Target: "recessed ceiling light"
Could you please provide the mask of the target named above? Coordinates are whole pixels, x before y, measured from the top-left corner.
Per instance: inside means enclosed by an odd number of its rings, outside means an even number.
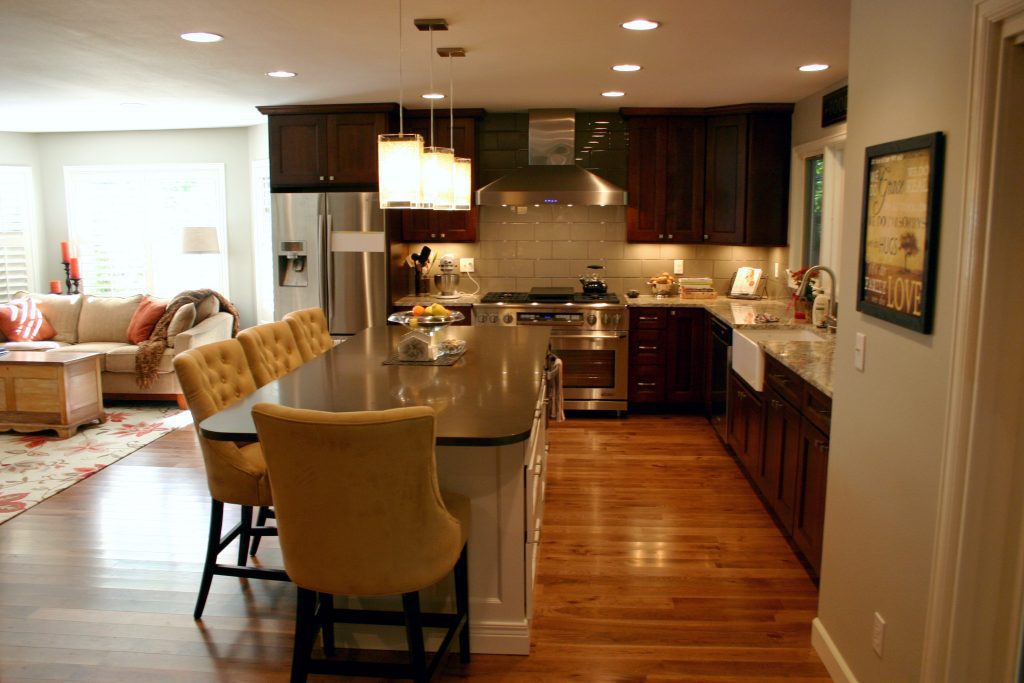
[[[607,91],[600,94],[605,97],[622,97],[626,94],[621,91]]]
[[[619,72],[633,72],[641,70],[642,67],[640,65],[630,64],[621,64],[612,66],[612,70]]]
[[[637,31],[645,31],[654,29],[660,26],[659,22],[641,18],[625,22],[621,26],[626,29]]]
[[[140,102],[124,102],[120,103],[120,107],[132,108],[139,107],[143,107],[148,106],[144,103]]]
[[[809,64],[803,65],[799,67],[799,71],[804,72],[814,72],[823,71],[829,69],[829,65],[825,64]]]
[[[190,42],[207,43],[219,42],[223,40],[223,36],[218,34],[205,32],[188,32],[180,35],[182,39]]]
[[[295,72],[286,71],[280,70],[268,72],[267,71],[266,75],[273,78],[291,78],[296,76]]]
[[[425,93],[420,96],[424,99],[433,100],[437,100],[444,99],[444,94],[434,92],[436,93]]]

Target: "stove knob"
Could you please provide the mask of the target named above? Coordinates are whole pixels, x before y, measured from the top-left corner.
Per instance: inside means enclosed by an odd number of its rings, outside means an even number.
[[[491,314],[489,318],[489,322],[493,323],[497,323],[498,322],[498,318],[497,314]]]
[[[507,325],[512,324],[513,320],[513,316],[509,313],[507,313],[502,317],[502,321]]]
[[[607,326],[610,324],[611,320],[611,316],[608,314],[602,314],[601,318],[603,326]]]
[[[595,325],[597,321],[597,317],[593,314],[588,314],[587,319],[586,318],[588,325],[593,326]]]

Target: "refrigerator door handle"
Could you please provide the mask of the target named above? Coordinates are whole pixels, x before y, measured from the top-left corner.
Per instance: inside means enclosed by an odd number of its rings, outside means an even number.
[[[321,276],[319,285],[321,306],[328,317],[333,307],[333,303],[330,299],[331,295],[331,288],[330,284],[333,280],[333,265],[330,256],[330,239],[329,228],[330,218],[329,214],[319,214],[317,236],[318,242],[318,257],[320,261],[320,267]]]

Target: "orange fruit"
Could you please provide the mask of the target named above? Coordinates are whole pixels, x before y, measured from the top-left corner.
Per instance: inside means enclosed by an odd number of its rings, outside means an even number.
[[[419,316],[423,315],[426,309],[421,305],[415,305],[410,312],[414,316]]]

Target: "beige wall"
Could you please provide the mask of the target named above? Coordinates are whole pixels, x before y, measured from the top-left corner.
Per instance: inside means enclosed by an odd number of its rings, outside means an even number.
[[[839,89],[848,84],[848,79],[843,79],[828,86],[810,96],[795,103],[792,122],[792,143],[794,147],[810,142],[816,141],[833,134],[842,127],[842,123],[836,124],[826,127],[821,126],[822,99],[824,95]]]
[[[964,171],[970,37],[971,0],[853,0],[851,26],[849,124],[846,151],[846,194],[844,230],[841,239],[842,290],[839,301],[842,312],[837,342],[824,552],[819,610],[820,625],[860,682],[919,681],[935,527],[944,417],[948,393],[946,385],[951,366],[952,316],[956,283]],[[945,131],[947,140],[934,332],[930,336],[915,333],[854,311],[865,147],[934,131]],[[873,612],[878,611],[886,620],[885,648],[881,659],[871,649]],[[865,372],[853,369],[854,335],[867,335]]]

